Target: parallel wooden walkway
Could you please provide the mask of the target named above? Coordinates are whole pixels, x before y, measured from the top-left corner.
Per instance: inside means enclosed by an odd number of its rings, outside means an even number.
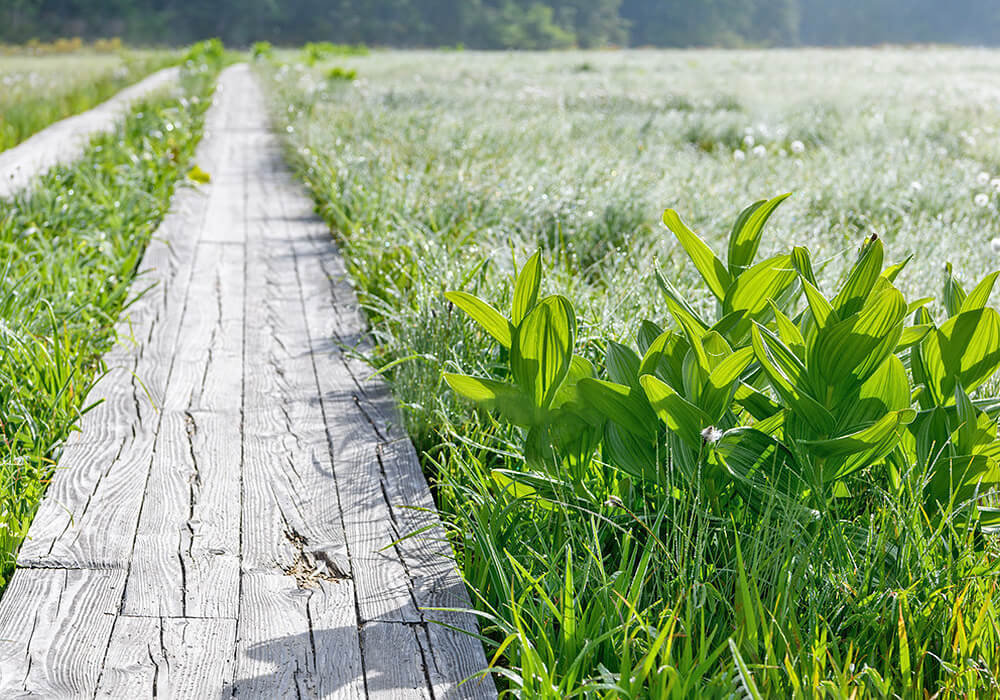
[[[34,178],[56,165],[72,162],[80,156],[91,138],[97,133],[110,130],[136,101],[177,81],[179,72],[177,68],[167,68],[152,74],[135,84],[123,90],[105,102],[88,111],[60,121],[37,133],[16,147],[0,152],[0,198],[8,197],[25,186]]]
[[[492,680],[458,683],[487,665],[479,640],[443,625],[475,631],[472,615],[427,609],[470,606],[412,446],[396,424],[394,404],[384,385],[341,349],[366,343],[363,319],[330,235],[281,161],[280,143],[268,130],[262,97],[246,65],[224,71],[197,160],[213,179],[202,191],[182,189],[145,257],[137,289],[148,289],[120,323],[120,341],[106,358],[110,370],[89,397],[105,401],[86,416],[67,446],[19,558],[19,567],[0,604],[0,698],[386,698],[495,698]]]

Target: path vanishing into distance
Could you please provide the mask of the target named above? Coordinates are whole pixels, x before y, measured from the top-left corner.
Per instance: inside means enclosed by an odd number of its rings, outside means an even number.
[[[80,157],[93,135],[113,129],[136,102],[156,91],[178,81],[180,72],[176,66],[155,72],[137,83],[124,89],[108,100],[90,110],[55,123],[35,134],[17,146],[0,152],[0,198],[8,197],[28,185],[31,180],[54,166],[69,163]]]
[[[282,162],[280,140],[269,131],[263,95],[246,65],[224,70],[195,161],[213,177],[206,187],[179,187],[165,221],[147,249],[133,292],[145,291],[119,321],[119,341],[105,358],[109,369],[86,401],[104,401],[85,415],[65,449],[18,559],[18,568],[0,603],[0,698],[383,698],[387,700],[496,697],[492,679],[459,682],[487,666],[480,641],[460,630],[476,631],[472,614],[429,609],[471,607],[413,447],[402,430],[388,387],[349,351],[368,348],[364,320],[328,228],[314,215],[311,201]]]

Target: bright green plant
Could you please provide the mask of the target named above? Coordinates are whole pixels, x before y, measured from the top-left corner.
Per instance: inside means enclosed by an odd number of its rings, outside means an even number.
[[[938,328],[925,308],[930,298],[908,304],[893,283],[907,263],[884,267],[884,248],[877,236],[867,240],[843,284],[830,299],[819,289],[807,251],[801,248],[754,263],[765,222],[787,195],[755,203],[742,212],[732,230],[726,264],[670,209],[662,217],[694,264],[717,303],[716,319],[707,321],[662,276],[658,278],[674,328],[665,331],[646,320],[637,331],[640,352],[610,341],[605,357],[606,380],[598,378],[591,363],[574,352],[576,314],[569,300],[559,295],[537,300],[542,270],[539,255],[532,256],[517,279],[510,321],[483,301],[462,292],[449,292],[447,298],[477,321],[507,352],[510,382],[451,374],[444,378],[458,394],[526,429],[523,454],[534,469],[556,465],[572,475],[582,474],[599,447],[601,459],[629,476],[666,489],[696,485],[721,513],[743,505],[758,510],[778,498],[807,517],[833,510],[837,500],[851,497],[850,481],[884,474],[895,485],[916,466],[926,475],[925,494],[929,512],[974,500],[977,506],[967,517],[989,527],[999,521],[998,511],[983,506],[982,497],[1000,484],[996,422],[1000,399],[972,400],[966,392],[976,390],[1000,368],[1000,314],[985,307],[998,275],[992,273],[968,296],[949,273],[944,302],[952,317]]]
[[[269,41],[259,41],[254,43],[251,49],[251,55],[256,60],[267,60],[272,58],[274,53],[273,47]]]

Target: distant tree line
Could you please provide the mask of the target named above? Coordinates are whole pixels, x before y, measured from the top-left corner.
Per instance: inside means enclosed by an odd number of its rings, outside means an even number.
[[[405,47],[450,46],[491,49],[517,48],[534,49],[620,45],[645,46],[751,46],[850,45],[927,42],[995,45],[1000,42],[1000,0],[708,0],[0,0],[0,41],[15,42],[69,36],[92,38],[118,36],[136,43],[180,44],[215,35],[232,45],[245,45],[260,39],[283,45],[317,41]]]

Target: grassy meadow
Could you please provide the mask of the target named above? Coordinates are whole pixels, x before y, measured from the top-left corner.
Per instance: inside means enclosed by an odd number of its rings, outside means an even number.
[[[98,52],[87,48],[73,51],[41,55],[17,54],[0,55],[0,151],[16,145],[53,122],[85,111],[108,99],[121,90],[159,69],[178,62],[181,56],[177,51],[134,51]]]
[[[523,697],[821,697],[840,698],[995,697],[1000,691],[1000,639],[997,543],[985,516],[973,523],[966,501],[930,502],[935,456],[905,461],[910,403],[925,416],[974,404],[990,441],[996,438],[996,411],[985,398],[997,387],[992,372],[947,384],[956,395],[917,389],[919,350],[901,349],[887,362],[907,373],[893,450],[872,454],[825,494],[825,484],[763,499],[704,475],[703,449],[682,469],[687,447],[659,427],[659,472],[649,477],[621,470],[608,446],[562,463],[501,411],[479,411],[448,388],[445,372],[519,382],[509,335],[482,332],[443,294],[462,289],[506,312],[525,303],[512,282],[532,254],[541,250],[541,295],[565,295],[576,319],[569,345],[605,379],[643,357],[656,331],[677,326],[676,317],[712,318],[724,306],[660,216],[672,207],[719,257],[743,207],[791,191],[763,230],[759,259],[807,247],[816,285],[841,316],[855,309],[849,292],[866,265],[910,261],[854,300],[878,311],[876,298],[934,299],[902,308],[933,335],[950,315],[995,313],[962,306],[965,294],[1000,263],[991,241],[1000,237],[1000,117],[999,52],[929,48],[825,51],[628,51],[547,53],[382,52],[315,63],[290,50],[256,63],[271,87],[276,124],[286,132],[290,158],[335,231],[379,344],[371,363],[392,381],[453,538],[502,690]],[[796,291],[782,326],[778,312],[760,321],[794,347],[812,346],[825,305]],[[753,364],[743,375],[773,405],[795,395]],[[828,443],[813,440],[797,459],[822,463],[837,456]],[[725,413],[721,428],[749,419],[742,404]],[[675,332],[681,343],[695,343],[700,321]],[[794,443],[796,427],[771,423],[775,436]],[[684,385],[698,372],[690,358],[676,368]],[[687,300],[686,311],[665,301],[664,285]],[[760,357],[731,338],[733,355]],[[944,432],[950,450],[966,438]],[[945,286],[949,261],[956,277]]]

